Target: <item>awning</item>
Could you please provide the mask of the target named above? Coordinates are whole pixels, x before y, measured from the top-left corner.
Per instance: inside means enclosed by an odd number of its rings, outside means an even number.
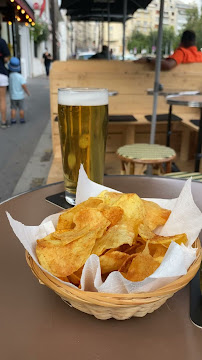
[[[34,12],[33,10],[25,0],[15,0],[15,3],[21,7],[21,9],[25,10],[25,13],[33,20],[31,21],[35,21]],[[25,18],[26,19],[25,14],[20,13],[22,14],[20,15],[23,15]],[[24,20],[26,21],[28,20]]]
[[[34,12],[33,10],[27,2],[28,1],[20,0],[5,0],[0,7],[0,10],[3,16],[3,21],[10,22],[12,22],[11,23],[15,21],[15,18],[18,22],[25,23],[29,23],[30,25],[34,25],[35,21]]]
[[[61,9],[67,9],[67,15],[70,16],[72,21],[108,21],[108,15],[110,12],[110,22],[116,21],[117,22],[123,22],[123,12],[124,0],[62,0],[61,5]],[[152,0],[127,0],[127,10],[126,19],[129,19],[137,9],[141,8],[145,9]]]

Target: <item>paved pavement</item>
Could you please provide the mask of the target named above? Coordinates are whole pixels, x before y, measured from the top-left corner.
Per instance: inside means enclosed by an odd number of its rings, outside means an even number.
[[[44,77],[40,77],[27,80],[27,84],[31,94],[31,98],[26,98],[25,103],[25,113],[26,123],[22,124],[18,123],[6,129],[0,129],[0,200],[1,202],[16,194],[32,189],[45,184],[48,173],[50,167],[52,151],[50,119],[49,88],[49,80]],[[10,106],[8,97],[8,105],[7,110],[9,120],[10,116]]]

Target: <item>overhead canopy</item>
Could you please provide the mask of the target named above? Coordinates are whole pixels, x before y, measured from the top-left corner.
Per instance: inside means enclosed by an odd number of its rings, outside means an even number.
[[[27,1],[23,0],[0,0],[0,11],[3,16],[3,21],[10,22],[14,22],[16,17],[18,22],[25,23],[25,22],[29,22],[31,23],[35,21],[34,13],[32,8],[30,6]]]
[[[26,13],[32,20],[35,21],[34,12],[33,10],[27,1],[23,0],[15,0],[15,3],[21,7],[21,18],[22,16],[23,15],[24,15],[24,16],[26,20],[25,14]],[[26,12],[24,14],[22,14],[22,11],[24,9],[25,11]]]
[[[70,16],[72,21],[108,21],[109,15],[110,12],[110,22],[123,22],[123,8],[124,0],[62,0],[61,5],[61,9],[67,9],[67,15]],[[141,8],[145,9],[152,0],[127,0],[127,13],[126,19],[129,19],[132,14],[138,9]]]

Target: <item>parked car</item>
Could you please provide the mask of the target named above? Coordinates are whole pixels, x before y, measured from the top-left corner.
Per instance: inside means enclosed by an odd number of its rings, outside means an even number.
[[[83,60],[87,60],[96,53],[94,51],[90,51],[88,52],[81,52],[77,54],[76,59]]]
[[[133,61],[137,59],[135,55],[131,54],[125,54],[124,59],[125,61],[129,60]],[[117,56],[118,61],[119,60],[122,60],[124,58],[122,57],[124,56],[121,55]]]

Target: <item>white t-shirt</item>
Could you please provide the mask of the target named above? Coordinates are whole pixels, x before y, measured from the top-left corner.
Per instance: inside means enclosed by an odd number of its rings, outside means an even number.
[[[23,84],[26,84],[26,82],[23,76],[19,73],[15,72],[11,72],[9,76],[9,86],[10,98],[13,100],[20,100],[24,99],[24,90],[22,87]]]

